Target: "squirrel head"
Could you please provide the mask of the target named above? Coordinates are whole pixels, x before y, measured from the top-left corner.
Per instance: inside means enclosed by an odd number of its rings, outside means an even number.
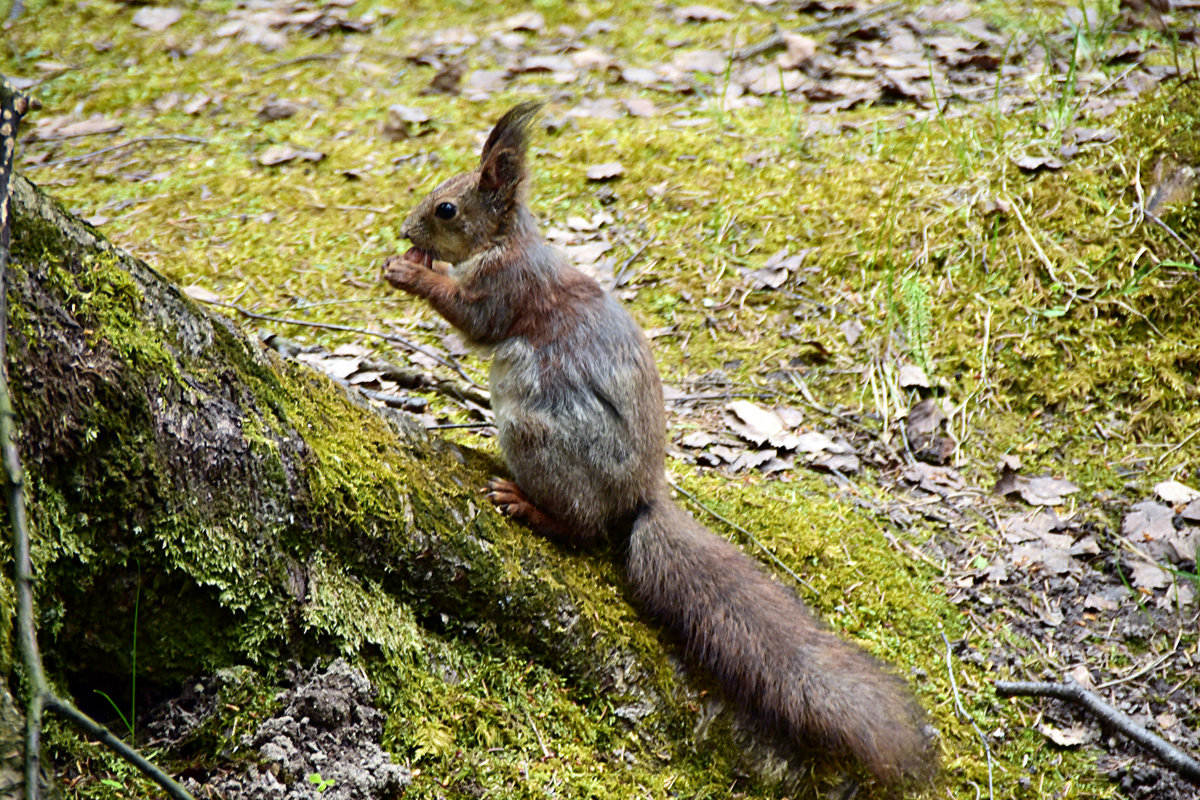
[[[526,102],[511,108],[495,125],[482,150],[479,166],[473,171],[450,178],[435,188],[405,219],[399,234],[414,244],[407,257],[421,259],[428,267],[435,260],[458,264],[505,239],[523,204],[527,174],[525,163],[529,126],[543,104],[536,102]]]

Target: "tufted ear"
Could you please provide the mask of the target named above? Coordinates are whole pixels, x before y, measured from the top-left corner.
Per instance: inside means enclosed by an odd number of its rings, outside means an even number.
[[[529,126],[543,104],[539,102],[526,102],[512,108],[496,123],[483,148],[480,161],[480,190],[488,192],[497,192],[514,196],[526,174],[525,163]]]

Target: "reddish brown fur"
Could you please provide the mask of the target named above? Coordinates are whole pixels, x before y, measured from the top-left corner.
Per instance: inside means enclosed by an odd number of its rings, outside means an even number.
[[[425,299],[471,341],[492,348],[492,396],[502,452],[514,480],[493,479],[488,496],[503,511],[564,543],[583,544],[608,531],[628,531],[626,574],[637,602],[681,639],[690,657],[712,671],[736,706],[746,709],[765,729],[806,745],[854,756],[879,779],[891,783],[930,775],[935,760],[922,728],[923,713],[906,686],[861,649],[832,635],[796,597],[736,548],[708,531],[673,503],[664,476],[664,422],[661,385],[647,341],[629,315],[592,280],[575,270],[543,240],[524,202],[526,130],[538,107],[527,103],[506,113],[490,134],[478,170],[450,179],[435,189],[405,220],[403,231],[417,251],[385,262],[385,277],[395,286]],[[434,258],[452,263],[449,275],[427,268]],[[449,202],[457,212],[447,218],[437,210]]]

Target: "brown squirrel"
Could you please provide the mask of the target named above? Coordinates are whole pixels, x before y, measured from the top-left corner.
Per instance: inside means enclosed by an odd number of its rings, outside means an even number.
[[[490,387],[501,451],[514,480],[492,478],[487,496],[505,513],[560,542],[580,546],[604,534],[627,535],[626,573],[637,603],[681,639],[688,655],[713,673],[734,705],[747,710],[766,730],[812,747],[854,756],[880,780],[889,783],[930,777],[935,759],[921,722],[924,713],[902,681],[885,671],[874,658],[828,631],[792,592],[768,576],[739,549],[706,529],[673,502],[665,476],[665,422],[661,381],[645,335],[620,304],[543,239],[526,201],[526,133],[541,104],[524,102],[504,114],[486,140],[478,168],[439,184],[405,219],[400,233],[415,246],[384,261],[385,279],[395,287],[422,298],[472,342],[491,351]]]

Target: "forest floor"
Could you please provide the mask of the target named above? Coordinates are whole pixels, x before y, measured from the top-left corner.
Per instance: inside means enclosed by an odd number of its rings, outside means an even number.
[[[1200,258],[1195,187],[1200,166],[1200,74],[1195,61],[1200,9],[1162,15],[1140,3],[811,1],[491,3],[484,12],[456,2],[253,2],[141,6],[88,0],[63,7],[30,2],[0,43],[0,70],[46,104],[28,119],[17,168],[118,244],[145,259],[193,297],[240,319],[272,346],[474,448],[494,449],[484,363],[431,311],[381,285],[379,263],[404,247],[395,233],[405,212],[439,181],[473,166],[489,125],[517,101],[547,102],[533,144],[531,201],[548,237],[625,302],[651,337],[668,392],[671,472],[695,513],[766,560],[777,557],[816,588],[804,598],[886,659],[923,675],[922,698],[944,724],[946,781],[937,796],[1186,798],[1196,789],[1082,712],[1057,701],[996,698],[995,679],[1076,680],[1183,750],[1200,753],[1196,556],[1200,548]],[[859,537],[882,538],[889,565],[911,577],[912,629],[889,623],[855,561],[877,558]],[[393,755],[420,768],[409,791],[435,797],[443,759],[419,752]],[[811,523],[828,526],[820,558],[794,544],[790,531]],[[109,796],[84,782],[79,796]]]

